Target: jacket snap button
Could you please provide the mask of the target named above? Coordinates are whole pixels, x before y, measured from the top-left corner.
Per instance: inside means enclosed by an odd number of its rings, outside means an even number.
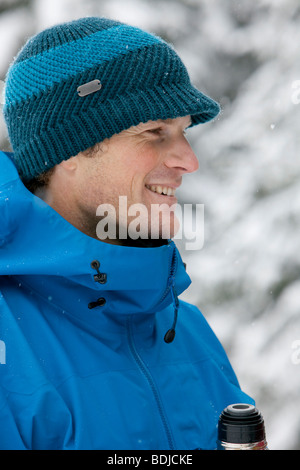
[[[96,307],[99,306],[101,307],[105,305],[106,301],[106,299],[102,297],[100,298],[96,301],[95,302],[91,302],[88,304],[88,308],[91,309]]]

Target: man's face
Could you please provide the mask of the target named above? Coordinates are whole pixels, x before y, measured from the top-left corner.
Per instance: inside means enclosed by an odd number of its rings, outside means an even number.
[[[198,166],[197,159],[185,137],[185,130],[190,124],[190,116],[173,119],[154,121],[142,123],[105,140],[94,157],[88,157],[81,154],[76,156],[76,170],[73,191],[77,209],[82,221],[86,224],[87,231],[96,226],[104,212],[98,211],[98,217],[96,214],[98,206],[104,204],[111,204],[115,209],[116,219],[118,227],[116,232],[118,237],[120,226],[133,226],[137,229],[147,226],[149,239],[158,229],[160,238],[173,238],[176,231],[176,218],[174,214],[174,209],[177,201],[175,191],[181,185],[183,175],[197,170]],[[160,207],[165,216],[169,211],[169,222],[167,216],[163,221],[161,215],[158,223],[153,209]],[[124,219],[124,201],[126,201],[129,213]],[[122,209],[120,209],[120,196],[123,196],[122,201]],[[143,210],[138,211],[137,203]],[[163,235],[169,231],[169,237]]]

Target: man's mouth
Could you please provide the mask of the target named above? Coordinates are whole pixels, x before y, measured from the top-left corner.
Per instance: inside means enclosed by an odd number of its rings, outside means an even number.
[[[166,186],[156,185],[146,185],[146,188],[155,193],[166,196],[175,196],[175,192],[176,190],[177,189]]]

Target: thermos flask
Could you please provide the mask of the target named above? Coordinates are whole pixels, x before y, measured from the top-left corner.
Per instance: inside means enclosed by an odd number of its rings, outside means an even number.
[[[218,433],[217,450],[267,450],[267,445],[264,420],[259,410],[252,405],[242,403],[238,403],[227,406],[222,412],[219,418],[218,427]]]

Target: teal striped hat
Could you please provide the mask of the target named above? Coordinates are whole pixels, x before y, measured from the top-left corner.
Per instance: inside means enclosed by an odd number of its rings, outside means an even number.
[[[23,181],[28,181],[61,162],[129,127],[151,120],[165,119],[191,115],[192,126],[213,119],[219,112],[219,105],[194,87],[191,83],[186,68],[172,47],[160,38],[138,28],[105,18],[87,17],[49,28],[28,40],[11,65],[6,76],[4,114],[17,168]]]

